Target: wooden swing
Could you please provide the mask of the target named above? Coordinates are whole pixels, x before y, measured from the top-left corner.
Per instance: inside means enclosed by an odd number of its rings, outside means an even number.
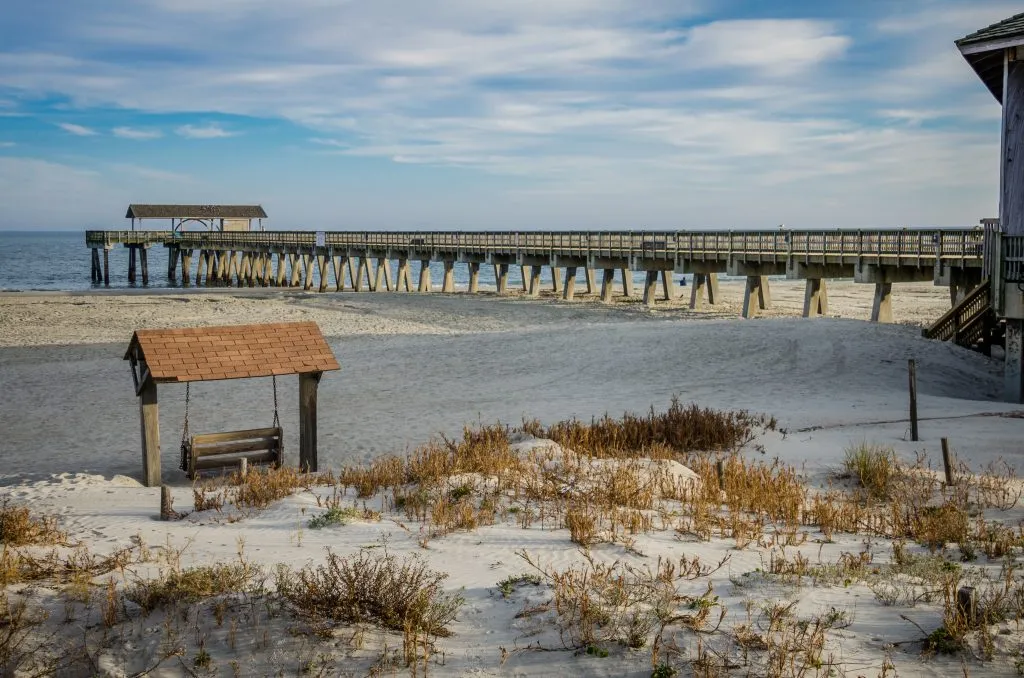
[[[157,385],[163,383],[186,383],[185,416],[181,445],[181,467],[192,479],[203,470],[237,465],[241,462],[284,465],[283,433],[280,425],[276,385],[276,376],[295,374],[299,375],[299,469],[310,472],[317,471],[317,388],[323,372],[341,369],[315,322],[301,322],[164,330],[139,330],[134,333],[124,358],[130,361],[136,393],[140,399],[144,483],[148,486],[161,485],[161,473]],[[274,390],[274,424],[267,428],[189,435],[190,382],[271,376]]]
[[[201,471],[237,467],[244,458],[246,465],[268,464],[276,468],[283,464],[283,433],[279,419],[276,376],[272,375],[274,404],[273,423],[271,427],[194,435],[190,436],[189,425],[189,413],[191,382],[186,383],[183,431],[182,432],[180,469],[186,472],[189,479],[195,479]]]

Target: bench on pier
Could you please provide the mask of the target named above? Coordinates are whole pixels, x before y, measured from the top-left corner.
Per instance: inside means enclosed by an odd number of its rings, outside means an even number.
[[[269,464],[279,468],[283,462],[283,436],[282,429],[278,427],[263,428],[195,435],[190,438],[187,451],[188,459],[188,477],[193,480],[201,471],[234,467],[238,467],[243,458],[247,464]]]

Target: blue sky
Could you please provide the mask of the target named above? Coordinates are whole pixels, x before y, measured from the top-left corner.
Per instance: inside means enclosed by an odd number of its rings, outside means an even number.
[[[127,203],[262,203],[274,228],[522,228],[718,228],[966,225],[997,213],[999,106],[958,54],[952,40],[1020,11],[1019,3],[978,0],[772,0],[92,0],[5,1],[0,26],[0,229],[120,228]]]

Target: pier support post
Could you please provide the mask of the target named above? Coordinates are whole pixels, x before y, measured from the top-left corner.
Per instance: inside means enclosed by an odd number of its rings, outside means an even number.
[[[556,294],[560,292],[562,288],[562,280],[561,269],[556,266],[552,266],[551,269],[552,278],[553,290]]]
[[[344,287],[344,273],[342,265],[343,258],[332,253],[331,257],[330,257],[334,275],[335,283],[335,291],[342,291]]]
[[[176,245],[172,245],[167,248],[168,254],[168,264],[167,275],[168,281],[172,283],[176,281],[176,272],[179,255],[179,247]]]
[[[771,305],[769,285],[767,277],[762,275],[747,275],[742,314],[743,318],[751,318],[757,315],[759,310],[769,309]]]
[[[318,291],[322,293],[327,291],[329,281],[327,257],[323,254],[318,254],[317,259],[320,279],[319,284],[319,289]]]
[[[144,246],[139,251],[143,285],[148,286],[149,282],[148,263],[148,248]]]
[[[586,291],[587,295],[595,295],[597,292],[597,287],[596,283],[595,270],[588,266],[585,267]]]
[[[875,288],[871,316],[871,322],[891,323],[893,319],[891,303],[892,283],[883,282],[875,283]]]
[[[530,297],[535,298],[539,297],[540,291],[542,266],[531,266],[529,272],[530,276],[529,291],[528,293]]]
[[[310,291],[313,286],[313,269],[315,261],[313,255],[303,255],[304,271],[304,283],[303,287],[304,291]]]
[[[146,487],[155,487],[161,485],[161,463],[157,385],[152,379],[147,379],[139,395],[142,448],[143,482]]]
[[[206,274],[207,268],[207,250],[200,250],[198,259],[195,279],[195,283],[197,286],[202,285],[204,281],[203,279],[205,273],[207,276],[207,283],[208,281],[208,274]]]
[[[389,259],[385,258],[378,258],[376,268],[375,290],[379,292],[382,291],[391,291],[392,287],[390,267]]]
[[[620,270],[622,278],[623,294],[627,297],[632,297],[634,293],[634,282],[632,272],[630,269],[624,268]]]
[[[207,251],[206,268],[206,277],[205,284],[208,286],[215,281],[214,274],[215,269],[214,267],[215,263],[214,259],[215,251]]]
[[[675,299],[676,295],[674,281],[672,277],[672,271],[668,270],[663,270],[661,273],[661,278],[664,298],[667,302]]]
[[[128,282],[132,284],[136,283],[136,253],[137,247],[133,245],[128,246],[129,253],[128,276]]]
[[[469,262],[469,281],[468,292],[471,294],[476,294],[479,290],[479,282],[480,262]]]
[[[190,286],[191,263],[192,255],[192,249],[186,249],[181,251],[182,263],[182,284],[186,287]]]
[[[430,292],[431,290],[430,260],[420,260],[420,266],[418,291],[422,293]]]
[[[287,273],[286,268],[287,255],[279,251],[276,265],[275,286],[280,287],[284,287]]]
[[[531,266],[520,266],[521,278],[522,289],[523,293],[529,293],[529,281],[532,273]]]
[[[509,268],[509,264],[495,264],[495,272],[497,292],[498,295],[503,295],[507,294]]]
[[[300,258],[296,253],[290,253],[288,256],[290,272],[289,281],[289,287],[295,287],[299,285],[301,277]]]
[[[690,309],[700,309],[703,305],[706,291],[708,305],[714,305],[718,297],[718,282],[716,273],[694,273],[691,288],[691,292]]]
[[[405,292],[412,292],[410,269],[408,258],[400,258],[399,261],[397,278],[396,283],[396,291],[403,291],[403,286]]]
[[[367,289],[370,291],[375,291],[374,281],[370,271],[370,264],[367,256],[361,256],[359,259],[359,266],[357,275],[358,279],[357,282],[360,292],[364,278],[365,280]]]
[[[575,287],[577,271],[577,267],[567,267],[562,296],[565,301],[573,301],[575,294]]]
[[[1005,325],[1004,393],[1004,401],[1018,403],[1024,402],[1024,320],[1008,318]]]
[[[808,278],[806,282],[804,303],[803,310],[803,317],[807,318],[811,317],[815,317],[827,314],[828,310],[826,280],[821,278]]]
[[[222,251],[218,252],[218,257],[217,261],[218,263],[216,276],[219,283],[223,285],[228,279],[228,266],[231,255],[231,251]]]
[[[614,269],[603,269],[603,272],[601,288],[601,301],[605,303],[611,302],[612,296],[612,290],[614,279]]]
[[[101,283],[102,277],[99,253],[99,248],[91,248],[91,283]],[[173,276],[169,273],[169,277],[173,280]]]
[[[357,257],[347,256],[348,266],[348,274],[350,286],[352,290],[357,292],[361,290],[361,284],[357,283],[359,268]]]
[[[658,277],[659,273],[657,270],[646,270],[643,297],[643,304],[646,306],[653,306],[657,290]]]
[[[300,436],[299,467],[301,471],[311,473],[318,471],[317,460],[317,388],[323,372],[313,372],[299,374],[299,414]]]
[[[444,271],[443,276],[442,293],[454,293],[454,260],[444,260],[443,263]]]

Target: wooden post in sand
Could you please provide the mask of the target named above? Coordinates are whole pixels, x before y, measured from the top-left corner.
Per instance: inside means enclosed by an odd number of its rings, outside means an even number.
[[[916,365],[915,360],[911,359],[908,361],[909,367],[909,385],[910,407],[911,441],[919,441],[917,403],[916,370]]]
[[[161,485],[160,520],[165,521],[171,520],[176,516],[176,512],[174,511],[170,488],[165,485]]]
[[[159,419],[157,395],[157,384],[151,379],[147,379],[139,393],[142,449],[143,455],[143,482],[146,487],[160,486],[161,482],[161,462],[159,428]]]
[[[299,467],[302,472],[312,473],[317,471],[317,388],[323,372],[300,373],[299,384],[299,414],[300,436]]]
[[[953,464],[952,456],[948,442],[948,438],[941,438],[941,444],[942,456],[944,468],[946,486],[950,487],[954,485]]]

